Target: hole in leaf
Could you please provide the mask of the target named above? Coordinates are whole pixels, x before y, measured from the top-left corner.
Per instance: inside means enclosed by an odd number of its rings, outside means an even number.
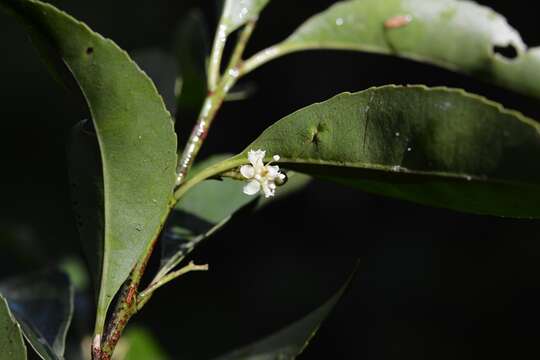
[[[506,46],[494,46],[493,48],[493,52],[502,56],[505,58],[512,60],[517,58],[519,54],[518,53],[517,49],[511,44],[510,44]]]
[[[91,55],[94,51],[93,47],[88,47],[86,50],[86,54],[89,55]]]

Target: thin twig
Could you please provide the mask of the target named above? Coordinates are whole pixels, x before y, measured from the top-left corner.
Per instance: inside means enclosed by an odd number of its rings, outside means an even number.
[[[149,285],[148,288],[143,291],[138,295],[137,300],[137,311],[139,311],[150,299],[153,293],[159,288],[173,280],[181,276],[190,272],[197,271],[207,271],[209,268],[207,264],[203,265],[197,265],[191,262],[189,264],[182,268],[174,272],[168,274],[157,281]]]
[[[212,50],[208,66],[208,88],[210,92],[215,91],[220,78],[220,74],[221,62],[227,39],[226,28],[224,25],[220,24],[217,29],[214,39]]]
[[[301,50],[305,50],[306,46],[294,46],[283,44],[276,44],[258,52],[243,62],[243,64],[240,70],[240,75],[243,76],[251,72],[270,61],[288,54]]]

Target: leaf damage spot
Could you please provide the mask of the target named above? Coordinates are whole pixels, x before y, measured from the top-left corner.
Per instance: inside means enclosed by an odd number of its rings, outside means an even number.
[[[311,138],[310,143],[316,145],[314,146],[318,146],[320,141],[319,137],[319,133],[317,129],[315,129],[312,133],[312,134]]]
[[[321,142],[320,135],[323,132],[327,130],[327,129],[325,125],[326,124],[320,123],[316,127],[311,130],[311,134],[310,143],[313,144],[318,147]]]
[[[411,15],[397,15],[399,16],[395,16],[388,19],[384,22],[384,27],[387,29],[394,29],[403,27],[408,25],[408,24],[412,22],[413,18]]]
[[[91,47],[87,47],[86,52],[87,55],[92,55],[94,52],[94,48],[90,46]]]

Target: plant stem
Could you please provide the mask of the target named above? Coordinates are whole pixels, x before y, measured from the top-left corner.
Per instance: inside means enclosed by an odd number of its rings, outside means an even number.
[[[242,55],[255,26],[255,21],[250,21],[244,28],[239,38],[229,64],[226,70],[214,91],[210,91],[204,103],[196,123],[185,147],[178,166],[177,173],[178,174],[176,183],[177,187],[180,186],[196,157],[207,135],[207,133],[215,117],[223,102],[226,95],[234,85],[240,76],[240,69],[242,65]]]
[[[155,291],[162,286],[175,279],[183,275],[193,271],[208,271],[208,265],[197,265],[192,262],[191,261],[188,265],[174,272],[170,273],[156,281],[151,283],[147,288],[138,295],[137,300],[137,312],[148,302]]]
[[[182,183],[200,149],[214,118],[221,106],[225,97],[237,80],[240,74],[239,68],[242,64],[242,55],[255,26],[255,20],[245,26],[240,36],[228,66],[223,76],[219,80],[219,70],[226,39],[225,29],[221,25],[217,31],[209,69],[209,85],[210,91],[205,101],[196,124],[193,129],[178,166],[177,188],[171,201],[167,215],[181,197],[192,187],[202,180],[228,170],[235,166],[238,160],[210,167],[184,183]],[[161,277],[154,282],[138,296],[137,293],[141,280],[158,238],[157,236],[148,246],[121,289],[119,297],[103,338],[95,337],[92,349],[92,360],[110,360],[122,333],[131,317],[144,306],[156,289],[187,272],[197,270],[202,270],[206,268],[192,264],[184,268]],[[142,304],[137,304],[138,299],[142,300]],[[161,223],[165,223],[166,217]]]
[[[221,62],[226,43],[227,37],[226,31],[226,27],[220,22],[215,35],[211,54],[208,67],[208,88],[210,92],[214,92],[216,88],[219,81],[220,73]]]
[[[244,61],[243,65],[241,69],[241,77],[249,73],[268,62],[277,58],[303,49],[303,47],[296,47],[288,45],[281,44],[277,44],[264,49],[257,53],[250,58]]]
[[[256,20],[252,20],[247,23],[241,33],[228,65],[228,69],[236,68],[243,63],[242,58],[248,42],[255,28],[256,24]]]
[[[209,167],[199,172],[194,176],[188,179],[175,191],[174,196],[176,200],[180,200],[184,194],[194,186],[202,181],[232,169],[245,163],[245,159],[230,158],[229,160],[220,162]]]
[[[137,311],[137,293],[141,280],[158,238],[156,237],[147,247],[143,257],[138,261],[122,288],[110,321],[106,330],[102,345],[99,351],[99,356],[93,355],[100,360],[110,360],[113,352],[119,340],[121,335],[129,320]]]
[[[188,172],[206,137],[209,128],[214,118],[224,99],[224,85],[231,86],[237,80],[227,73],[222,79],[219,86],[215,92],[209,94],[204,103],[196,124],[192,131],[181,157],[177,170],[177,174],[176,187],[180,186]]]

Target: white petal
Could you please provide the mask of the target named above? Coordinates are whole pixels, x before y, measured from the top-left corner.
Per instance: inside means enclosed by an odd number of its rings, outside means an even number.
[[[274,196],[275,192],[275,190],[270,188],[268,183],[264,183],[262,186],[263,191],[265,195],[265,198],[268,198]]]
[[[244,186],[243,190],[244,194],[249,195],[253,195],[257,194],[260,190],[260,183],[257,181],[253,180],[248,183],[248,184]]]
[[[277,166],[267,166],[267,170],[268,172],[267,177],[271,179],[272,181],[277,175],[278,177],[279,171],[279,166],[275,165]]]
[[[240,167],[240,172],[245,178],[250,179],[254,177],[255,175],[255,170],[253,166],[249,165],[244,165]]]
[[[257,167],[263,164],[263,162],[266,152],[262,150],[258,149],[260,150],[250,150],[248,153],[248,159],[251,164],[255,167]]]

